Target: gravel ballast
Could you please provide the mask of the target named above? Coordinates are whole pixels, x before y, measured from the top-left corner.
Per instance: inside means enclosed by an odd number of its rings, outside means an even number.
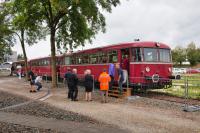
[[[10,94],[6,92],[0,91],[0,109],[3,108],[14,105],[19,104],[25,102],[29,101],[28,100],[27,98],[21,97],[16,95]]]
[[[35,101],[26,105],[20,106],[15,108],[9,109],[4,110],[4,112],[10,112],[18,114],[31,115],[38,117],[52,118],[60,120],[65,120],[70,121],[81,122],[98,123],[98,122],[88,117],[80,115],[77,113],[72,112],[63,110],[61,109],[56,108],[47,104],[48,103],[44,103],[37,101]]]
[[[25,126],[16,124],[1,122],[0,123],[0,132],[3,133],[62,133],[60,132],[49,129],[43,129],[32,127]]]

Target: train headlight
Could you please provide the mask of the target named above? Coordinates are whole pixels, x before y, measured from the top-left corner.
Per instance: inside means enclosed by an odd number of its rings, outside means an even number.
[[[145,68],[146,72],[150,72],[150,69],[151,68],[147,67]]]
[[[170,67],[168,68],[169,72],[172,72],[172,68]]]

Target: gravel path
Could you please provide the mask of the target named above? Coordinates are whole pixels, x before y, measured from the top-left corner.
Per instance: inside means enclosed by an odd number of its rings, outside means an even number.
[[[0,109],[3,108],[13,105],[21,103],[28,101],[28,99],[23,97],[7,93],[7,92],[0,91]]]
[[[50,130],[52,129],[44,129],[33,127],[20,125],[18,124],[7,123],[5,122],[0,122],[0,132],[3,133],[61,133],[61,132]]]
[[[31,103],[26,105],[4,110],[4,112],[10,112],[18,114],[31,115],[39,117],[52,118],[54,118],[60,120],[74,121],[79,122],[83,122],[96,123],[100,123],[91,118],[84,116],[78,114],[73,112],[60,109],[54,107],[49,105],[49,104],[36,101],[35,101]]]
[[[85,133],[99,133],[103,132],[114,133],[122,133],[120,132],[128,133],[128,131],[127,130],[123,130],[118,127],[108,124],[103,123],[86,116],[81,115],[77,113],[56,108],[55,107],[43,102],[39,101],[33,101],[31,103],[16,107],[15,108],[5,109],[2,111],[0,111],[0,132],[5,133],[14,132],[18,132],[23,133],[21,132],[42,133],[58,133],[63,132],[80,133],[84,132]],[[1,106],[3,107],[11,105],[18,104],[22,102],[26,102],[27,100],[26,98],[22,98],[16,95],[10,94],[6,92],[0,92],[1,104],[6,106]]]
[[[200,125],[199,127],[200,119],[200,112],[185,113],[181,111],[181,104],[159,100],[146,98],[140,98],[136,100],[128,101],[125,99],[121,99],[109,98],[109,103],[105,104],[100,104],[100,95],[97,93],[93,93],[93,97],[94,101],[92,102],[88,102],[84,101],[84,95],[83,91],[79,91],[79,102],[72,102],[66,99],[66,90],[60,90],[56,91],[56,92],[53,96],[46,100],[46,102],[51,104],[59,108],[72,111],[72,112],[76,112],[83,115],[88,116],[103,122],[119,126],[120,128],[127,129],[133,132],[140,132],[145,133],[145,132],[149,133],[162,132],[160,133],[167,132],[196,132],[200,131]]]

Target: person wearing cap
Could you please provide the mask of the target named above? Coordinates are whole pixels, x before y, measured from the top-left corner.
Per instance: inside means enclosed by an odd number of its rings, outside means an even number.
[[[67,68],[67,71],[64,76],[64,83],[68,84],[67,85],[68,89],[68,99],[72,98],[71,97],[71,91],[72,89],[69,82],[69,77],[70,79],[72,72],[71,74],[71,69],[69,68]],[[66,82],[67,82],[68,83],[66,83]]]
[[[98,79],[100,83],[100,87],[102,98],[102,103],[107,103],[108,101],[107,102],[108,95],[109,83],[111,80],[110,76],[109,75],[106,71],[106,70],[105,68],[101,74],[100,73],[99,79]]]

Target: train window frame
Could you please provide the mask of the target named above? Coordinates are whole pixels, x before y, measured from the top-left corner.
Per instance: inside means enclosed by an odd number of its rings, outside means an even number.
[[[160,48],[159,51],[159,60],[160,62],[171,62],[171,50],[169,49]],[[168,57],[167,61],[164,59],[163,61],[161,58],[161,53],[164,53],[160,51],[168,51]]]
[[[143,55],[144,57],[143,52],[143,51],[141,47],[134,47],[132,48],[131,49],[131,55],[130,53],[131,57],[131,62],[142,62],[143,60]],[[139,49],[139,53],[138,55],[138,51]]]
[[[80,55],[76,56],[76,64],[82,64],[82,57],[83,56]]]
[[[76,61],[76,55],[72,55],[71,58],[71,64],[73,65],[77,64]]]
[[[117,63],[118,61],[118,51],[116,50],[111,50],[113,51],[108,51],[108,63]],[[112,60],[110,59],[111,57],[109,56],[112,56]],[[114,57],[113,55],[114,53]],[[113,59],[114,58],[116,59]]]
[[[83,54],[82,57],[82,63],[85,64],[89,64],[90,62],[90,58],[89,54]]]
[[[156,48],[145,47],[144,49],[143,47],[143,53],[144,61],[147,62],[159,62],[159,56],[158,49]],[[146,51],[146,50],[150,50],[151,51]],[[155,59],[155,55],[156,53],[156,57]]]
[[[106,51],[102,52],[100,52],[99,55],[99,59],[98,63],[100,64],[104,64],[108,63],[109,59],[108,58],[108,52]]]
[[[92,53],[94,54],[90,54],[89,57],[89,63],[92,64],[98,64],[99,57],[99,53]],[[94,61],[94,59],[95,59],[95,60]]]
[[[71,65],[72,64],[72,60],[70,56],[65,56],[64,59],[64,65]],[[68,60],[65,59],[68,58]],[[69,62],[66,62],[67,61]]]

